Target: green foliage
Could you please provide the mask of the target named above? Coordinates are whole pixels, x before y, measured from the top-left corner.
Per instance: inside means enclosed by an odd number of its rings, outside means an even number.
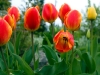
[[[11,4],[10,0],[0,0],[0,10],[7,10],[11,5]]]
[[[53,65],[44,66],[36,75],[57,75],[64,72],[68,69],[68,67],[64,60],[63,60],[60,62],[56,63]]]

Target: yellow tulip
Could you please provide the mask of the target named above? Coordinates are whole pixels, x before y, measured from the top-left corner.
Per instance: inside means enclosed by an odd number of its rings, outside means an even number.
[[[89,7],[87,11],[87,18],[90,19],[96,19],[97,15],[96,11],[94,7]]]

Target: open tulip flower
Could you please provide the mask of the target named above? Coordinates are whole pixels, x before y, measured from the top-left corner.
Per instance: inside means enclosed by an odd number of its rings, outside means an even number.
[[[87,18],[90,19],[96,19],[97,15],[96,11],[94,7],[89,7],[87,11]]]
[[[0,46],[2,46],[8,42],[9,41],[12,34],[12,28],[11,27],[4,19],[0,18]]]
[[[12,29],[13,31],[16,27],[16,21],[14,15],[10,16],[12,15],[8,14],[3,17],[7,22],[8,22]]]
[[[34,31],[38,29],[40,26],[40,18],[41,20],[40,15],[38,9],[35,7],[31,7],[27,9],[25,13],[24,20],[24,28],[30,31]]]
[[[48,3],[44,5],[43,8],[42,13],[42,17],[45,21],[50,23],[54,22],[57,18],[58,16],[58,12],[55,7],[52,3]]]
[[[53,39],[55,45],[55,49],[56,48],[58,52],[67,52],[73,48],[74,44],[74,40],[73,35],[69,32],[68,31],[64,32],[64,30],[59,31],[56,35],[55,35]]]
[[[82,21],[82,16],[80,12],[76,10],[74,10],[70,11],[67,15],[65,15],[64,19],[64,23],[67,28],[68,29],[72,31],[78,30],[80,27],[81,19]]]
[[[20,13],[17,7],[13,6],[9,8],[8,7],[8,12],[10,15],[14,15],[17,22],[20,18]]]
[[[59,17],[62,21],[63,23],[64,21],[64,17],[66,13],[67,15],[70,10],[71,12],[71,9],[69,5],[65,3],[64,3],[59,10]]]

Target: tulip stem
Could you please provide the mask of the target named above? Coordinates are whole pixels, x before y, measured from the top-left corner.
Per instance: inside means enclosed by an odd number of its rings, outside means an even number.
[[[54,37],[54,27],[53,23],[51,23],[51,27],[52,37]]]
[[[34,67],[33,68],[35,69],[35,56],[34,45],[33,34],[33,32],[31,32],[31,35],[32,47],[33,59],[33,65]]]
[[[69,75],[73,75],[72,72],[72,67],[74,56],[74,48],[72,48],[71,60],[70,68],[69,73]],[[74,31],[72,31],[73,37],[74,35]]]
[[[1,51],[2,58],[6,67],[6,68],[8,75],[10,75],[9,69],[6,62],[3,51],[2,47],[0,47],[0,51]]]
[[[93,55],[93,28],[92,23],[93,21],[91,19],[90,28],[90,47],[91,51],[90,49],[91,53],[90,51],[92,57]]]

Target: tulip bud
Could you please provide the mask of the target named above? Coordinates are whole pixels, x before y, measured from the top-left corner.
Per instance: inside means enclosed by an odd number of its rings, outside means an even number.
[[[62,21],[63,23],[64,21],[64,17],[66,13],[67,15],[70,10],[71,12],[71,9],[69,5],[65,3],[60,7],[59,12],[59,17]]]
[[[12,28],[11,27],[4,19],[0,18],[0,46],[3,46],[4,45],[9,41],[12,34]]]
[[[69,32],[68,31],[64,32],[64,30],[59,31],[56,35],[55,35],[53,39],[55,46],[56,50],[59,52],[67,52],[71,50],[73,48],[74,44],[74,40],[73,35]]]
[[[20,18],[20,13],[17,7],[13,6],[9,8],[8,7],[8,12],[10,15],[14,15],[14,16],[17,22]]]
[[[80,12],[76,10],[74,10],[70,11],[67,15],[65,15],[64,19],[64,23],[67,28],[68,29],[72,31],[78,30],[80,28],[80,24],[82,19],[81,13]]]
[[[40,26],[40,15],[38,9],[34,7],[31,7],[27,9],[25,13],[24,20],[24,28],[30,31],[34,31],[38,29]]]
[[[88,29],[87,34],[86,33],[87,38],[90,38],[90,29]]]
[[[50,23],[54,22],[57,18],[58,17],[58,13],[55,7],[52,3],[48,3],[44,5],[43,8],[42,13],[42,17],[45,21]]]
[[[97,15],[96,11],[94,7],[89,7],[87,11],[87,18],[90,19],[96,19]]]

